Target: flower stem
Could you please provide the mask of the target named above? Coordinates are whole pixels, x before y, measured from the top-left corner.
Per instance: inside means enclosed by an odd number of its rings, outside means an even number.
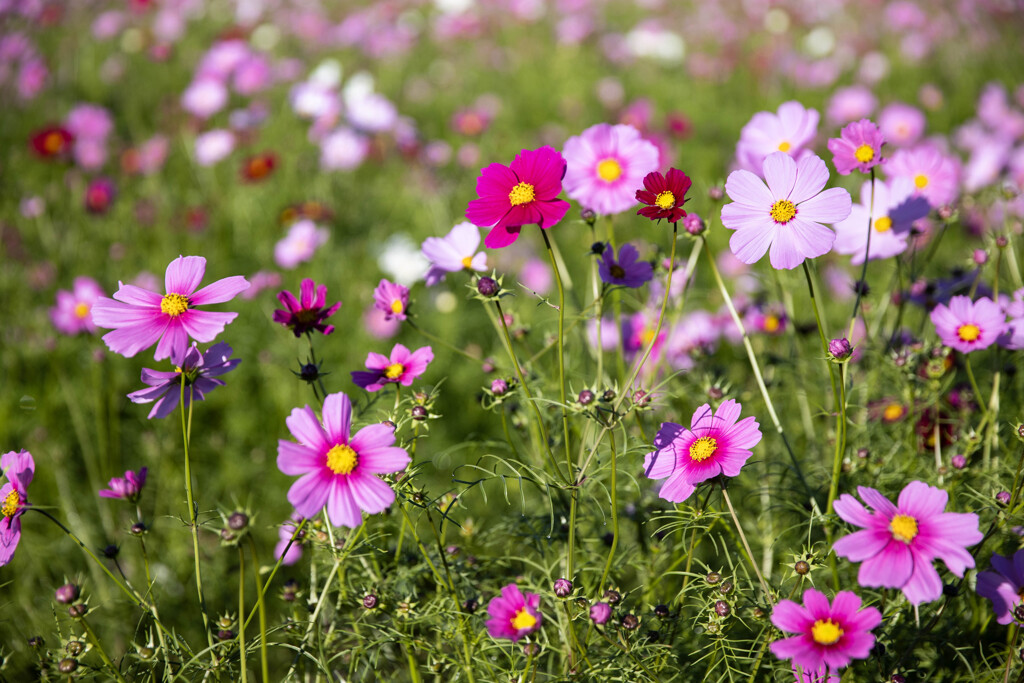
[[[295,529],[290,540],[288,542],[270,573],[263,589],[260,590],[259,599],[262,600],[265,596],[265,592],[269,587],[273,579],[283,562],[283,559],[289,550],[298,538],[307,524],[308,520],[304,518]],[[256,607],[250,612],[245,621],[246,626],[251,621],[256,612],[259,607],[259,602]],[[257,569],[257,582],[259,582],[259,573]],[[253,555],[255,562],[255,552]]]
[[[867,237],[860,279],[856,288],[856,297],[847,338],[851,339],[860,306],[862,295],[866,287],[866,274],[870,251],[873,221],[873,210],[875,191],[875,170],[873,166],[870,170],[871,180],[871,198],[869,204],[869,211],[867,229]]]
[[[483,364],[483,360],[472,355],[461,349],[444,339],[418,326],[411,318],[407,318],[405,322],[407,325],[433,343],[440,345],[478,364]]]
[[[189,401],[186,420],[185,395],[186,377],[185,373],[181,373],[180,407],[183,438],[185,471],[185,485],[191,531],[193,540],[196,588],[208,644],[211,648],[214,646],[202,583],[197,515],[196,506],[194,502],[189,448],[192,416],[192,400]]]
[[[259,612],[260,630],[261,671],[263,682],[270,681],[267,653],[267,623],[265,605],[262,582],[259,573],[259,564],[255,542],[250,534],[249,536],[250,552],[252,557],[254,568],[253,574],[257,590],[257,608]]]
[[[612,528],[613,535],[604,569],[598,587],[597,595],[603,595],[605,586],[613,561],[619,538],[619,527],[617,497],[617,456],[614,432],[609,432],[611,459],[611,478],[610,485]]]
[[[734,509],[724,481],[721,484],[722,495],[744,547],[750,563],[765,595],[765,598],[770,605],[773,601],[772,595],[756,561],[750,547],[745,534]]]
[[[554,273],[559,296],[558,317],[558,335],[557,340],[558,350],[559,384],[563,431],[563,437],[568,477],[571,481],[573,477],[573,466],[571,454],[566,395],[564,352],[564,327],[565,299],[560,270],[547,231],[541,230],[549,255]]]
[[[239,558],[238,599],[239,628],[238,633],[240,672],[241,682],[246,683],[247,679],[247,674],[245,636],[245,624],[241,617],[245,609],[244,583],[245,575],[245,563],[244,550],[240,544],[238,550]]]
[[[99,640],[83,616],[79,621],[87,635],[88,639],[93,645],[99,654],[104,663],[110,670],[120,683],[126,683],[125,680],[113,663],[103,648]]]

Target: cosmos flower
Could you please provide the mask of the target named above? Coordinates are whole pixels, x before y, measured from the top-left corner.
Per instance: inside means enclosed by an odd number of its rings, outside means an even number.
[[[833,138],[828,141],[828,148],[833,154],[833,163],[840,175],[848,175],[855,169],[861,172],[866,173],[883,161],[881,153],[884,139],[876,125],[868,119],[861,119],[846,126],[842,129],[839,138]]]
[[[58,290],[56,297],[56,306],[50,309],[50,317],[56,329],[63,334],[72,335],[84,332],[89,333],[95,333],[97,328],[93,323],[91,313],[92,307],[98,299],[104,296],[103,290],[95,280],[86,276],[80,276],[75,278],[72,291],[64,290]]]
[[[803,606],[791,600],[781,600],[772,610],[771,621],[780,630],[798,635],[774,641],[770,648],[777,658],[792,660],[793,665],[809,672],[816,672],[824,666],[833,670],[848,666],[852,660],[867,658],[876,640],[871,631],[881,623],[881,613],[874,607],[861,608],[861,599],[851,591],[839,591],[831,603],[825,595],[813,588],[808,588],[803,595]]]
[[[326,304],[327,285],[317,286],[311,278],[304,278],[300,285],[300,298],[296,298],[291,292],[284,290],[278,293],[278,299],[285,308],[273,311],[273,320],[291,329],[296,337],[300,337],[302,334],[316,330],[328,336],[335,330],[334,325],[327,325],[323,322],[341,308],[341,301],[328,308]]]
[[[887,174],[892,178],[901,177],[908,178],[913,182],[917,194],[925,197],[933,208],[939,208],[956,200],[959,193],[960,177],[961,170],[959,161],[955,158],[945,154],[933,145],[926,144],[910,149],[898,150],[886,163],[884,167]]]
[[[411,386],[414,380],[424,373],[427,367],[434,357],[430,346],[422,347],[413,352],[401,344],[396,344],[392,350],[390,358],[376,353],[369,352],[366,363],[367,371],[351,371],[352,382],[370,392],[380,391],[387,384],[401,384],[405,386]]]
[[[138,499],[145,484],[148,471],[148,467],[142,467],[138,472],[127,470],[124,477],[115,477],[110,479],[108,483],[109,488],[98,491],[100,497],[125,500],[134,504]]]
[[[639,253],[633,245],[626,243],[621,246],[617,259],[611,244],[606,244],[598,265],[598,270],[601,280],[607,284],[635,288],[639,287],[653,278],[653,265],[647,261],[639,261]]]
[[[30,142],[32,148],[38,156],[49,159],[66,156],[70,152],[74,139],[73,133],[61,126],[48,126],[39,130],[31,137]]]
[[[198,165],[206,167],[214,165],[231,154],[235,146],[235,134],[227,129],[213,129],[197,136],[194,145],[195,160]]]
[[[533,593],[523,594],[516,584],[508,584],[502,588],[500,594],[491,599],[488,605],[488,613],[490,617],[487,622],[488,633],[494,638],[509,639],[514,642],[540,629],[542,622],[542,616],[539,610],[540,595]]]
[[[96,178],[91,181],[87,187],[84,202],[86,210],[90,213],[95,214],[103,214],[109,209],[116,196],[116,188],[113,182],[107,178]]]
[[[585,207],[603,215],[616,214],[627,210],[636,204],[636,191],[646,175],[657,169],[659,157],[657,148],[642,137],[637,128],[622,124],[613,126],[603,123],[587,128],[581,135],[568,138],[562,152],[568,168],[563,181],[567,195]]]
[[[278,156],[273,153],[268,152],[251,156],[243,161],[240,172],[242,180],[249,183],[260,182],[270,176],[276,168],[278,163]]]
[[[33,479],[35,464],[32,456],[28,451],[12,452],[4,453],[0,460],[0,469],[7,480],[0,489],[0,567],[8,564],[11,560],[21,537],[21,517],[30,504],[27,499],[27,489]]]
[[[821,223],[836,223],[849,216],[852,202],[848,192],[840,187],[823,190],[829,176],[825,163],[815,155],[807,155],[797,163],[786,153],[776,152],[765,158],[763,169],[767,184],[751,172],[742,169],[732,172],[727,179],[726,191],[733,202],[724,206],[721,215],[724,226],[735,231],[730,240],[730,247],[734,255],[744,263],[753,264],[769,252],[770,265],[777,269],[794,269],[807,258],[814,258],[830,252],[836,235]]]
[[[842,254],[852,254],[851,263],[857,265],[864,263],[867,241],[868,219],[871,218],[871,235],[869,260],[889,258],[901,253],[906,249],[913,222],[930,213],[930,206],[924,198],[915,196],[913,183],[905,178],[897,178],[886,182],[874,181],[874,196],[872,201],[872,181],[866,181],[862,186],[859,204],[854,204],[847,218],[834,224],[836,235],[834,246],[835,251]]]
[[[656,171],[648,174],[643,180],[644,189],[635,191],[635,200],[646,205],[637,211],[638,215],[644,216],[652,220],[666,219],[669,223],[674,223],[687,216],[687,212],[683,209],[683,205],[688,199],[686,195],[691,186],[692,182],[688,176],[680,170],[673,168],[665,176]]]
[[[891,144],[898,147],[907,147],[917,143],[924,131],[926,123],[924,114],[918,109],[901,102],[895,102],[885,107],[878,116],[879,127],[884,138]]]
[[[479,228],[468,222],[461,222],[453,227],[445,237],[429,237],[422,244],[421,253],[432,265],[425,276],[426,284],[431,286],[444,280],[446,273],[467,270],[486,271],[486,253],[477,251],[481,241]]]
[[[738,167],[755,173],[760,171],[767,156],[778,151],[795,157],[809,145],[816,134],[820,116],[815,109],[806,109],[800,102],[789,101],[780,105],[776,113],[764,111],[756,113],[743,128],[737,145],[736,156]]]
[[[101,298],[92,306],[93,323],[98,327],[114,329],[102,338],[111,350],[129,358],[156,343],[155,360],[171,357],[175,351],[184,356],[189,337],[200,342],[211,342],[238,313],[199,311],[196,306],[227,302],[250,286],[242,275],[224,278],[196,291],[205,273],[206,259],[199,256],[180,256],[168,265],[165,275],[166,294],[162,295],[131,285],[120,284],[113,298]]]
[[[407,316],[406,311],[408,306],[410,290],[405,286],[382,279],[374,292],[374,305],[385,314],[386,319],[406,320]]]
[[[204,400],[205,394],[224,384],[218,377],[232,370],[240,363],[240,359],[229,360],[233,349],[227,344],[222,342],[212,346],[204,353],[200,353],[195,342],[183,355],[172,354],[172,362],[175,366],[175,371],[142,370],[141,381],[151,387],[127,394],[132,403],[148,403],[156,401],[149,415],[149,419],[166,417],[176,409],[181,399],[182,375],[185,379],[184,404],[187,408],[191,402]]]
[[[853,496],[844,493],[835,501],[834,509],[841,519],[863,529],[839,539],[832,546],[838,556],[861,564],[857,581],[864,587],[884,587],[901,589],[909,602],[916,605],[938,599],[942,593],[942,582],[933,564],[935,558],[941,559],[955,576],[962,577],[965,570],[975,566],[974,558],[965,548],[981,541],[983,536],[978,527],[978,515],[971,513],[944,513],[948,498],[947,492],[919,481],[912,481],[901,491],[896,506],[874,488],[858,487],[858,495],[874,509],[870,512]]]
[[[280,559],[283,565],[289,566],[296,564],[303,554],[303,541],[306,534],[304,529],[292,543],[291,539],[304,518],[300,515],[293,513],[290,520],[285,522],[278,527],[279,540],[274,549],[274,557]]]
[[[667,479],[659,493],[659,497],[672,502],[684,502],[693,492],[697,484],[722,474],[730,477],[737,476],[751,454],[751,450],[762,438],[757,420],[752,416],[739,421],[742,405],[731,399],[722,403],[714,414],[709,404],[701,405],[693,414],[690,429],[671,422],[662,423],[654,441],[656,450],[646,455],[644,473],[651,479]]]
[[[992,570],[979,572],[977,576],[976,592],[991,601],[998,623],[1007,624],[1014,620],[1013,612],[1017,606],[1021,604],[1024,591],[1024,549],[1017,551],[1011,558],[996,554],[991,557]]]
[[[930,317],[943,344],[964,353],[986,348],[994,343],[1006,330],[1006,317],[999,305],[985,296],[972,303],[968,296],[954,296],[949,300],[949,305],[939,304],[931,311]]]
[[[310,260],[319,248],[327,241],[329,234],[326,229],[318,227],[312,220],[298,220],[291,225],[286,236],[275,244],[274,251],[274,261],[280,268],[293,269],[302,263]]]
[[[478,226],[492,228],[485,240],[485,246],[493,249],[505,247],[516,241],[523,225],[536,223],[543,229],[549,228],[561,220],[570,207],[569,203],[558,198],[562,188],[562,179],[566,172],[566,161],[555,149],[547,146],[534,150],[522,150],[508,166],[495,163],[483,168],[477,180],[478,198],[469,202],[466,213],[466,219]]]
[[[404,449],[393,446],[395,439],[393,428],[384,424],[370,424],[351,436],[352,407],[349,398],[343,392],[327,395],[323,404],[321,425],[311,407],[295,408],[286,420],[289,431],[298,442],[279,440],[277,464],[283,474],[300,477],[289,489],[287,497],[298,515],[308,518],[316,517],[325,507],[331,525],[354,528],[362,524],[362,512],[377,514],[393,504],[395,494],[391,487],[375,475],[403,471],[412,459]]]

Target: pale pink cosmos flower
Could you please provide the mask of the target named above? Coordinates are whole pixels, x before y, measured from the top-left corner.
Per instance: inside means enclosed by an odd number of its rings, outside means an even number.
[[[923,134],[926,124],[924,115],[919,109],[900,102],[895,102],[885,107],[880,113],[878,119],[879,127],[883,136],[887,142],[897,147],[908,147],[918,142]]]
[[[221,81],[211,78],[200,78],[189,85],[183,93],[181,99],[181,105],[184,110],[198,118],[205,119],[210,117],[220,111],[227,105],[229,94],[227,89]]]
[[[65,121],[66,128],[73,134],[76,139],[85,139],[96,140],[101,142],[105,140],[113,129],[113,121],[109,112],[102,106],[91,104],[79,104],[70,111]]]
[[[849,193],[843,188],[823,189],[829,176],[825,163],[814,154],[806,156],[797,163],[786,152],[774,152],[764,159],[763,170],[767,184],[750,171],[736,170],[727,178],[726,191],[733,202],[722,207],[722,222],[725,227],[736,231],[730,239],[730,249],[741,262],[754,264],[768,252],[771,265],[777,269],[794,269],[807,258],[814,258],[830,252],[836,235],[821,223],[836,223],[850,216],[852,202]]]
[[[887,174],[892,177],[902,177],[910,179],[914,184],[916,194],[924,196],[935,209],[955,201],[959,194],[961,169],[960,162],[954,157],[945,153],[932,144],[925,144],[911,149],[898,150],[886,163],[884,167]]]
[[[319,247],[326,243],[329,234],[326,229],[319,228],[311,220],[305,219],[292,224],[287,235],[274,246],[274,261],[280,268],[293,269],[301,263],[311,259]]]
[[[850,122],[869,117],[875,110],[878,104],[877,98],[870,89],[863,85],[858,84],[836,90],[829,102],[826,112],[827,119],[834,125],[844,125]]]
[[[80,276],[75,278],[72,291],[58,290],[56,297],[56,306],[50,310],[50,316],[53,323],[59,332],[69,335],[73,335],[84,332],[94,334],[97,330],[92,320],[91,310],[96,301],[105,295],[103,290],[95,280],[86,276]]]
[[[481,272],[486,270],[486,253],[477,251],[480,245],[481,237],[479,228],[470,222],[461,222],[453,227],[445,237],[429,237],[421,245],[421,254],[432,264],[425,276],[426,284],[431,286],[444,280],[446,273],[468,270]]]
[[[99,497],[124,500],[134,504],[139,498],[146,481],[148,468],[143,466],[138,472],[127,470],[124,477],[112,477],[108,483],[109,488],[98,491]]]
[[[828,141],[828,150],[834,154],[833,162],[838,172],[842,175],[847,175],[856,169],[864,174],[882,162],[882,147],[884,143],[884,139],[876,125],[868,119],[862,119],[843,127],[840,138],[833,138]]]
[[[637,204],[636,191],[642,186],[645,176],[658,168],[658,148],[643,138],[637,129],[628,125],[597,124],[566,141],[562,154],[568,164],[563,183],[567,195],[584,206],[602,215],[609,215],[626,211]]]
[[[949,301],[949,305],[939,304],[931,311],[930,317],[943,344],[964,353],[986,348],[996,342],[1007,329],[1006,316],[999,304],[986,297],[981,298],[973,302],[966,296],[954,296]]]
[[[34,477],[35,464],[33,456],[27,451],[10,451],[0,456],[0,470],[7,480],[0,489],[0,566],[7,565],[11,560],[21,537],[21,517],[30,505],[27,498],[27,489]]]
[[[289,489],[287,497],[298,515],[308,518],[316,517],[325,507],[331,525],[354,528],[362,524],[362,513],[376,514],[385,510],[394,502],[395,493],[387,483],[374,475],[403,471],[412,459],[404,449],[393,446],[395,439],[393,427],[382,424],[370,424],[351,436],[352,408],[350,399],[343,392],[327,395],[323,404],[321,425],[310,406],[294,409],[286,421],[289,431],[298,442],[279,440],[277,464],[283,474],[300,477]]]
[[[864,262],[867,245],[868,219],[871,218],[871,234],[869,260],[889,258],[906,250],[913,222],[927,215],[930,211],[930,206],[925,198],[915,196],[915,190],[912,182],[905,178],[897,178],[888,182],[874,181],[874,200],[872,201],[872,181],[863,182],[859,204],[854,204],[847,218],[834,224],[836,235],[834,246],[835,252],[852,255],[851,264],[858,265]]]
[[[820,116],[817,110],[805,108],[800,102],[789,101],[782,104],[775,113],[765,111],[756,113],[742,130],[736,151],[736,161],[739,168],[757,173],[761,171],[765,157],[776,152],[783,152],[794,157],[809,146],[816,134]]]
[[[195,140],[195,158],[198,165],[206,167],[211,166],[221,161],[231,154],[235,146],[235,134],[225,129],[213,129],[197,136]]]
[[[97,327],[114,328],[102,338],[113,352],[129,357],[157,343],[154,359],[159,360],[170,357],[175,352],[184,354],[190,337],[200,342],[211,342],[238,313],[199,311],[196,306],[227,302],[250,286],[243,276],[232,276],[217,281],[197,291],[206,269],[206,259],[199,256],[180,256],[168,265],[165,275],[165,295],[121,283],[113,298],[100,298],[92,307],[93,322]]]
[[[352,170],[359,167],[365,160],[370,150],[370,142],[366,137],[347,127],[342,127],[333,131],[321,141],[320,167],[325,170]]]

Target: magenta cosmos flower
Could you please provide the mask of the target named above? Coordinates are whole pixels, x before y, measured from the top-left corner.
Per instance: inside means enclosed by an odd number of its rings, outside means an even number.
[[[206,259],[198,256],[182,256],[171,262],[166,269],[165,278],[166,294],[162,295],[131,285],[119,284],[119,289],[112,298],[100,298],[92,308],[93,322],[99,327],[114,329],[102,338],[112,351],[130,357],[157,343],[154,359],[161,360],[170,357],[176,351],[183,355],[187,349],[189,337],[201,342],[211,342],[238,313],[201,311],[195,306],[227,302],[250,286],[243,276],[233,276],[219,280],[196,291],[205,273]]]
[[[63,334],[74,335],[82,332],[95,333],[96,327],[92,320],[91,310],[96,301],[105,295],[103,290],[94,279],[85,276],[75,277],[72,290],[58,290],[56,297],[56,306],[50,310],[50,317],[56,329]]]
[[[425,276],[426,285],[432,286],[444,280],[446,273],[468,270],[481,272],[486,270],[486,253],[477,251],[481,241],[480,231],[478,227],[468,222],[461,222],[453,227],[445,237],[429,237],[422,243],[421,250],[422,256],[432,264]]]
[[[488,611],[490,618],[487,622],[488,633],[494,638],[504,638],[516,642],[521,638],[538,630],[542,623],[542,616],[539,610],[540,595],[533,593],[523,594],[515,584],[508,584],[501,589],[501,594],[492,598],[488,605]]]
[[[505,247],[515,242],[519,235],[521,226],[535,223],[545,230],[559,222],[570,207],[569,203],[558,198],[562,188],[562,179],[566,172],[566,160],[549,145],[536,150],[522,150],[508,167],[495,163],[483,168],[477,182],[478,199],[469,202],[466,214],[466,219],[478,226],[492,228],[485,240],[485,246],[493,249]]]
[[[951,298],[948,305],[938,304],[931,312],[930,317],[943,344],[964,353],[986,348],[996,342],[998,337],[1006,331],[1006,317],[999,305],[988,298],[981,298],[972,303],[968,296],[956,296]]]
[[[606,243],[601,258],[598,263],[599,276],[604,283],[632,288],[638,288],[653,278],[653,266],[649,261],[639,261],[639,253],[635,247],[628,243],[622,245],[619,250],[618,258],[610,244]]]
[[[999,624],[1009,624],[1013,619],[1013,610],[1022,603],[1022,594],[1024,594],[1024,549],[1018,551],[1010,558],[996,554],[991,557],[992,571],[979,572],[977,576],[976,592],[991,601]]]
[[[194,401],[202,401],[207,393],[226,383],[218,377],[233,369],[240,363],[240,359],[231,360],[232,349],[228,344],[221,342],[211,347],[204,353],[200,353],[195,343],[183,354],[176,353],[171,357],[176,370],[170,371],[142,370],[141,381],[151,387],[127,394],[132,403],[155,403],[149,415],[149,419],[167,417],[177,408],[181,400],[182,374],[185,382],[184,404],[186,408]]]
[[[605,216],[626,211],[637,203],[635,195],[645,176],[657,169],[659,158],[658,147],[642,137],[637,128],[624,124],[613,125],[602,123],[593,126],[566,141],[563,151],[567,169],[563,183],[568,196],[587,208]]]
[[[974,559],[965,548],[980,542],[983,536],[978,527],[978,515],[971,513],[944,513],[948,498],[947,492],[919,481],[912,481],[901,491],[896,506],[874,488],[858,487],[858,495],[874,509],[869,513],[858,500],[849,494],[843,494],[835,501],[834,509],[841,519],[864,529],[840,538],[832,547],[836,554],[853,562],[861,562],[858,578],[860,585],[867,587],[900,588],[910,603],[916,605],[940,598],[942,591],[942,581],[932,563],[935,558],[942,559],[952,573],[962,578],[965,570],[975,566]]]
[[[374,292],[374,306],[385,314],[385,320],[397,319],[402,320],[407,319],[406,310],[408,306],[410,290],[405,286],[382,279]]]
[[[366,362],[367,371],[351,371],[353,383],[370,392],[380,391],[386,384],[401,384],[408,387],[423,373],[434,357],[430,346],[420,348],[413,352],[401,344],[396,344],[392,350],[390,358],[373,352],[369,353]]]
[[[833,154],[833,163],[840,175],[847,175],[856,170],[866,173],[882,162],[881,149],[884,142],[884,138],[876,125],[867,118],[846,125],[841,131],[840,138],[833,138],[828,141],[828,148]]]
[[[849,193],[840,187],[823,190],[829,176],[825,163],[817,156],[807,155],[797,163],[787,153],[775,152],[764,159],[763,171],[767,184],[750,171],[742,170],[733,171],[727,179],[726,191],[733,202],[724,206],[721,215],[724,226],[735,231],[730,240],[730,248],[738,260],[751,265],[768,253],[771,266],[777,269],[794,269],[807,258],[814,258],[829,252],[835,239],[835,234],[821,223],[836,223],[850,216],[852,202]]]
[[[781,600],[772,611],[771,622],[781,630],[799,635],[778,640],[771,644],[771,650],[779,659],[791,659],[793,664],[807,672],[819,672],[823,666],[833,670],[845,667],[854,659],[867,659],[876,639],[870,631],[881,623],[880,611],[872,606],[861,609],[862,601],[854,592],[844,591],[837,593],[831,604],[825,595],[813,588],[808,588],[803,595],[803,607],[792,600]]]
[[[331,334],[335,329],[333,325],[329,325],[323,322],[341,308],[341,302],[336,302],[333,306],[327,307],[326,302],[327,285],[317,286],[311,278],[304,278],[300,285],[300,297],[296,298],[292,293],[286,290],[279,292],[277,296],[284,308],[273,311],[273,320],[292,330],[296,338],[315,330],[327,335]]]
[[[393,428],[383,424],[367,425],[350,438],[352,409],[350,399],[343,393],[334,393],[325,398],[322,411],[322,426],[311,407],[296,408],[286,420],[290,432],[299,443],[279,440],[277,465],[284,474],[301,477],[289,488],[287,497],[298,515],[311,519],[326,507],[328,517],[332,525],[354,528],[362,524],[362,511],[372,514],[381,512],[392,504],[396,496],[390,486],[375,475],[402,471],[412,460],[404,449],[393,446],[395,440]]]
[[[816,134],[820,116],[815,109],[806,109],[800,102],[790,101],[780,105],[776,113],[764,111],[756,113],[742,130],[736,151],[736,160],[739,168],[754,172],[760,171],[766,156],[776,152],[782,152],[795,157],[810,144]]]
[[[854,204],[848,217],[834,224],[836,235],[834,250],[840,254],[852,254],[851,263],[857,265],[864,263],[866,249],[870,249],[868,260],[889,258],[903,252],[907,247],[913,222],[927,215],[931,209],[926,199],[914,195],[914,186],[908,179],[899,178],[884,182],[876,180],[873,185],[870,180],[863,183],[860,196],[860,204]],[[871,234],[870,246],[868,246],[868,227],[869,217]]]
[[[636,190],[635,200],[646,205],[637,211],[637,214],[653,220],[665,219],[669,222],[674,223],[687,216],[687,212],[683,208],[683,204],[687,201],[686,194],[691,187],[692,181],[687,175],[678,169],[672,168],[665,177],[659,172],[652,172],[643,179],[644,190]]]
[[[127,470],[124,477],[115,477],[110,479],[108,483],[109,488],[98,491],[100,497],[125,500],[132,503],[137,501],[145,484],[148,471],[148,467],[142,467],[138,472]]]
[[[0,567],[8,564],[11,560],[21,537],[21,517],[30,504],[27,499],[27,489],[34,476],[34,458],[26,451],[4,453],[0,460],[0,469],[7,481],[0,489],[0,563]]]
[[[714,414],[709,404],[704,404],[694,412],[689,429],[670,422],[662,424],[654,441],[655,450],[645,456],[645,475],[652,479],[667,479],[659,493],[659,497],[672,502],[684,502],[693,492],[697,484],[722,474],[735,477],[752,454],[751,450],[762,438],[757,420],[751,416],[738,422],[742,405],[731,399],[722,403]]]

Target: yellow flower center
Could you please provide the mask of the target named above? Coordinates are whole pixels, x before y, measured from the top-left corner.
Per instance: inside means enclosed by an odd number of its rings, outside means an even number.
[[[469,269],[472,267],[472,257],[469,256],[462,258],[461,263],[464,269]]]
[[[55,154],[63,148],[64,144],[64,139],[59,132],[54,131],[46,135],[43,141],[43,147],[46,152],[50,154]]]
[[[788,152],[791,148],[791,144],[787,141],[782,141],[778,147],[778,151],[784,152]]]
[[[404,309],[404,306],[401,300],[396,299],[391,303],[390,308],[393,313],[398,314],[402,313]]]
[[[327,454],[327,467],[336,474],[343,475],[349,474],[356,468],[358,461],[358,456],[354,449],[347,445],[343,444],[337,444],[330,449]]]
[[[658,194],[656,198],[655,203],[658,207],[664,210],[668,210],[674,207],[676,202],[676,199],[674,195],[671,191],[666,190]]]
[[[928,185],[929,181],[928,177],[922,174],[915,175],[914,182],[915,186],[919,189],[924,189]]]
[[[697,462],[701,462],[711,457],[717,450],[717,440],[712,437],[701,437],[692,443],[689,450],[689,454],[692,460]]]
[[[535,190],[533,185],[525,182],[521,182],[512,188],[508,196],[512,206],[516,206],[529,203],[535,200]]]
[[[511,622],[513,628],[518,630],[531,628],[536,625],[537,619],[524,607],[517,611]]]
[[[902,417],[904,413],[904,409],[902,405],[897,403],[890,403],[884,409],[883,414],[884,420],[893,421]]]
[[[815,642],[821,645],[832,645],[839,641],[845,633],[836,622],[831,619],[817,620],[813,625],[811,630],[812,636]]]
[[[20,509],[21,497],[17,490],[12,490],[5,498],[3,502],[2,508],[0,508],[4,517],[11,517]]]
[[[655,338],[655,334],[654,330],[648,330],[644,330],[640,333],[640,337],[641,343],[645,346],[650,345]]]
[[[858,162],[863,163],[867,163],[873,160],[875,155],[873,148],[866,144],[862,144],[855,150],[854,155]]]
[[[797,215],[797,208],[790,200],[778,200],[771,206],[770,211],[771,218],[778,224],[785,224],[792,220]]]
[[[892,220],[888,216],[884,216],[879,218],[875,220],[874,225],[874,229],[879,232],[885,232],[889,231],[892,227]]]
[[[780,319],[775,314],[768,314],[763,321],[763,326],[766,332],[773,333],[779,330],[780,324]]]
[[[189,299],[181,294],[171,293],[166,295],[162,298],[160,306],[163,313],[175,318],[187,311],[189,307]]]
[[[897,514],[892,519],[889,526],[894,538],[908,543],[914,539],[918,533],[918,525],[915,518],[907,515]]]
[[[74,313],[77,318],[82,319],[86,318],[90,311],[90,307],[87,303],[79,302],[74,308]]]
[[[624,171],[618,161],[612,158],[608,158],[599,162],[597,166],[597,173],[600,178],[606,182],[613,182],[619,178]]]
[[[403,365],[399,363],[394,363],[396,364],[389,365],[385,370],[384,374],[386,378],[391,379],[395,379],[399,378],[403,374],[405,369]]]
[[[958,337],[963,341],[972,342],[977,340],[980,335],[980,329],[977,325],[970,324],[965,324],[958,327],[957,332]]]

